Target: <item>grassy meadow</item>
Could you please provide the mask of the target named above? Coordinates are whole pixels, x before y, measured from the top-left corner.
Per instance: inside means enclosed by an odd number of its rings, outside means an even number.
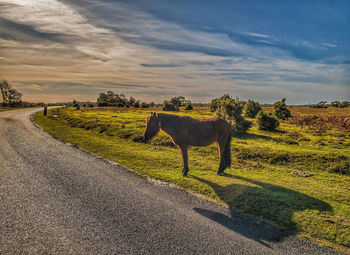
[[[289,121],[282,121],[276,132],[259,131],[254,124],[246,134],[233,138],[231,146],[232,160],[232,167],[225,170],[225,175],[217,177],[216,173],[219,163],[219,157],[215,145],[204,147],[192,147],[189,151],[189,175],[185,179],[181,175],[183,165],[180,151],[173,145],[169,137],[161,132],[151,141],[145,145],[141,139],[145,126],[145,120],[150,111],[160,111],[159,109],[83,108],[79,110],[72,108],[49,109],[47,117],[41,112],[34,114],[34,120],[47,131],[56,137],[109,160],[115,161],[140,175],[158,179],[176,184],[186,190],[200,194],[223,205],[256,216],[259,220],[278,227],[297,231],[301,235],[317,241],[323,245],[329,246],[350,254],[350,131],[333,129],[331,125],[319,130],[293,124]],[[350,107],[344,108],[311,109],[307,107],[291,107],[292,115],[297,117],[309,115],[330,116],[350,116]],[[214,116],[208,108],[202,107],[188,112],[182,111],[171,114],[187,115],[197,118]],[[264,107],[266,112],[272,111],[272,107]]]

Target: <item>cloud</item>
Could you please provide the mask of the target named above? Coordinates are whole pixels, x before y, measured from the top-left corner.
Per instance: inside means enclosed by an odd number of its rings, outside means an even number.
[[[178,20],[168,20],[127,3],[116,1],[83,1],[65,2],[54,0],[0,0],[0,21],[9,25],[9,29],[0,28],[0,35],[7,35],[0,39],[2,54],[0,60],[0,75],[18,84],[25,93],[36,98],[39,92],[46,92],[53,98],[55,94],[58,98],[71,97],[70,93],[94,100],[99,92],[111,89],[159,102],[169,96],[181,94],[191,97],[194,101],[207,100],[228,92],[244,98],[250,98],[269,100],[280,96],[285,90],[298,101],[300,96],[290,89],[299,83],[310,88],[319,88],[326,93],[324,88],[342,88],[332,91],[332,95],[344,96],[343,88],[350,84],[347,72],[350,66],[343,63],[349,58],[338,54],[339,47],[328,40],[321,42],[309,41],[302,38],[288,42],[272,33],[249,29],[226,31],[202,24],[190,26]]]
[[[262,38],[266,39],[271,37],[265,34],[260,33],[248,32],[244,32],[241,34],[243,34],[254,37]]]

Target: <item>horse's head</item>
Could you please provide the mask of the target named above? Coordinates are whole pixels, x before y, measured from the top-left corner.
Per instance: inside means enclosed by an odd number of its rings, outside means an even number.
[[[147,141],[154,137],[159,131],[160,130],[159,119],[158,114],[154,112],[150,112],[152,113],[147,117],[146,122],[146,128],[144,133],[144,137],[145,141]]]

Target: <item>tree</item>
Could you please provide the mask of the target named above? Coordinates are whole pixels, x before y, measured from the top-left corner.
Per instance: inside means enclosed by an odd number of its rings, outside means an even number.
[[[74,99],[72,102],[72,106],[75,107],[77,107],[79,105],[78,101]]]
[[[174,104],[170,101],[166,101],[166,99],[163,103],[162,108],[163,111],[179,111],[179,110],[178,106]]]
[[[117,94],[112,91],[108,91],[105,93],[100,93],[98,98],[97,99],[98,106],[111,106],[124,107],[128,102],[124,94]]]
[[[185,105],[186,100],[185,97],[181,96],[179,96],[171,98],[170,102],[174,105],[178,107]]]
[[[286,119],[290,118],[292,116],[290,111],[287,107],[286,103],[286,98],[284,98],[280,101],[278,101],[273,104],[274,108],[274,115],[279,119],[285,120]]]
[[[137,100],[133,97],[130,97],[128,101],[128,104],[131,106],[133,106],[136,101]]]
[[[6,81],[8,80],[1,80],[0,83],[0,89],[2,94],[3,104],[6,105],[7,105],[8,101],[8,91],[10,88],[10,84]]]
[[[140,108],[141,104],[140,100],[136,100],[138,101],[135,101],[134,106],[136,108]]]
[[[22,104],[22,93],[18,92],[16,89],[12,88],[11,84],[9,84],[7,80],[1,80],[0,83],[0,89],[2,94],[3,104],[4,105],[12,107],[21,106]]]
[[[141,102],[141,108],[149,108],[150,105],[149,104],[145,102]]]

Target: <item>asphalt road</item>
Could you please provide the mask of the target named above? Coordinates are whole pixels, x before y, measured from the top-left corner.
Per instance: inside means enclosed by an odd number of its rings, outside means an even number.
[[[36,109],[0,112],[0,254],[336,254],[335,252],[285,232],[260,224],[254,219],[196,197],[183,191],[166,186],[150,184],[115,164],[112,164],[55,139],[31,123],[30,116]]]

